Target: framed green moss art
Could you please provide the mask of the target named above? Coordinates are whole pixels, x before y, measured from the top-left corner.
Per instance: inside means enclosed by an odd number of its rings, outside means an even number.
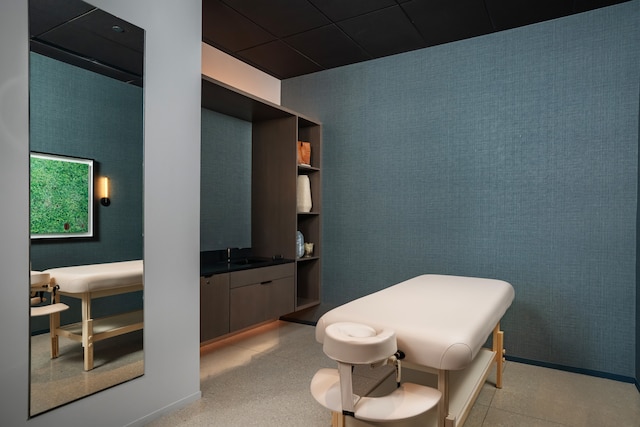
[[[30,156],[30,231],[32,239],[49,238],[90,237],[94,236],[93,206],[94,160],[32,152]]]

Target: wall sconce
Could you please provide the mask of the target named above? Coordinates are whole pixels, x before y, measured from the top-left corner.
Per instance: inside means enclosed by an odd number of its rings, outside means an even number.
[[[107,177],[102,177],[101,181],[101,186],[102,192],[100,201],[101,205],[105,206],[109,206],[111,202],[110,203],[109,193],[110,187],[109,178]]]

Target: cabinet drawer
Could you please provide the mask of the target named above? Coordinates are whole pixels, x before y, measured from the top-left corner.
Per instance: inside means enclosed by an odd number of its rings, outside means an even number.
[[[268,289],[266,297],[267,304],[265,306],[265,319],[276,319],[281,316],[293,312],[295,303],[295,285],[293,277],[289,277],[275,280],[264,287]]]
[[[236,287],[230,291],[230,330],[232,332],[252,326],[268,320],[276,319],[280,316],[294,311],[294,281],[292,276],[276,279],[264,284],[256,284]]]
[[[230,273],[230,287],[233,288],[270,281],[294,275],[294,263],[288,263],[286,264],[282,264],[239,271]]]

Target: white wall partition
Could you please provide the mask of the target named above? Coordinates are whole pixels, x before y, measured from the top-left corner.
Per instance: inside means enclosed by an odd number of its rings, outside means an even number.
[[[107,426],[140,425],[162,414],[199,398],[199,238],[201,19],[201,0],[172,1],[168,0],[89,0],[93,4],[146,30],[145,87],[144,224],[145,286],[145,376],[104,391],[28,420],[29,343],[28,272],[29,267],[28,126],[28,2],[21,0],[3,1],[0,20],[0,190],[3,200],[0,206],[2,255],[0,261],[2,297],[0,301],[0,384],[2,424],[14,426],[90,425],[94,427]]]

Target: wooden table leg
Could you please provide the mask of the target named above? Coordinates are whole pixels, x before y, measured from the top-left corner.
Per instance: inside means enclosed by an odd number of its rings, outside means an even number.
[[[496,388],[502,388],[502,382],[504,363],[504,356],[505,352],[504,347],[504,332],[500,330],[500,323],[498,323],[494,329],[492,339],[492,349],[495,353],[496,369]]]
[[[51,359],[59,357],[59,339],[57,334],[57,330],[60,326],[60,313],[56,312],[49,315],[50,341],[51,339]],[[51,293],[52,303],[59,303],[60,296],[56,293]]]
[[[86,295],[82,299],[82,341],[84,357],[84,370],[88,371],[93,369],[93,320],[91,317],[91,297]]]
[[[334,427],[345,427],[345,417],[342,413],[336,412],[332,412],[332,421],[331,426]]]
[[[438,427],[445,427],[447,419],[449,415],[449,371],[445,370],[438,370],[438,390],[443,394],[439,402],[437,407],[438,413]]]

